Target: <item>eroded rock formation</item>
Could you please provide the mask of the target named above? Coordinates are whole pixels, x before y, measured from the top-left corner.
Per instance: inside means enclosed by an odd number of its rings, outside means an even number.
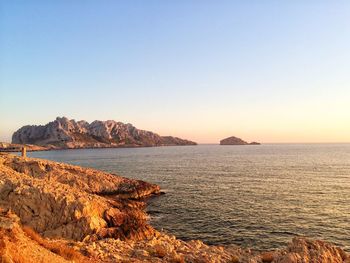
[[[326,242],[312,240],[305,238],[295,238],[283,249],[273,251],[261,252],[255,252],[250,249],[245,249],[234,245],[218,246],[209,246],[198,240],[194,240],[186,242],[176,239],[174,236],[168,235],[161,234],[148,240],[143,240],[136,242],[125,242],[114,239],[104,239],[87,245],[81,244],[89,255],[97,257],[104,262],[115,262],[127,260],[134,262],[201,262],[250,263],[350,263],[350,259],[349,254],[337,247]]]
[[[159,186],[136,180],[129,179],[94,170],[42,160],[18,157],[13,155],[0,155],[0,206],[7,209],[12,209],[21,219],[22,223],[28,225],[41,234],[48,237],[66,238],[75,240],[92,239],[97,239],[105,237],[112,237],[124,239],[128,238],[145,237],[153,234],[153,230],[147,223],[147,217],[143,210],[144,203],[140,201],[133,201],[146,196],[159,193]]]
[[[84,121],[80,121],[70,120],[64,117],[60,118],[58,116],[55,120],[43,126],[28,125],[21,128],[14,133],[12,137],[12,143],[23,144],[32,144],[55,148],[89,148],[112,147],[128,147],[151,146],[189,145],[195,145],[196,143],[191,141],[169,136],[161,136],[153,132],[137,129],[133,125],[111,120],[105,121],[95,121],[91,123]]]

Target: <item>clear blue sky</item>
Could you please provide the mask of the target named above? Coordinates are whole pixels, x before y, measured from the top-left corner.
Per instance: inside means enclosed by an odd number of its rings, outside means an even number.
[[[154,131],[164,135],[173,135],[187,138],[203,143],[214,143],[227,136],[234,135],[250,140],[269,142],[350,142],[350,1],[200,1],[196,0],[120,1],[30,1],[2,0],[0,7],[0,141],[9,141],[13,132],[24,124],[44,124],[58,116],[90,121],[111,119],[133,123],[136,127]]]

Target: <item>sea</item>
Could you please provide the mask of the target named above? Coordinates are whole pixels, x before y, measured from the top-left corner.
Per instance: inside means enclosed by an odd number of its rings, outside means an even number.
[[[94,168],[131,178],[139,179],[160,185],[165,194],[148,200],[147,212],[150,216],[150,224],[157,228],[184,240],[200,239],[206,243],[218,245],[234,244],[259,250],[267,250],[283,247],[296,236],[302,236],[329,241],[349,251],[350,247],[350,144],[264,144],[262,145],[231,146],[209,145],[133,148],[63,150],[27,153],[29,156],[47,159],[81,166]]]

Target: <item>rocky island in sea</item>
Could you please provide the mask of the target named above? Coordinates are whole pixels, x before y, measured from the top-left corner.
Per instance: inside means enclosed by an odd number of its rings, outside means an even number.
[[[65,262],[227,262],[257,263],[270,262],[288,263],[311,262],[350,262],[349,254],[340,248],[326,242],[297,237],[283,249],[262,252],[234,245],[210,246],[199,240],[183,241],[170,234],[156,230],[149,224],[147,215],[144,210],[146,197],[160,193],[160,186],[142,181],[130,179],[93,169],[38,159],[21,157],[6,153],[0,153],[0,260],[7,263]]]
[[[233,136],[226,138],[221,140],[220,143],[220,145],[259,145],[261,144],[257,142],[253,142],[249,143],[245,141],[240,138]]]
[[[12,144],[32,144],[55,149],[76,148],[99,148],[122,147],[139,147],[162,146],[189,145],[196,145],[195,142],[171,136],[161,136],[152,132],[138,129],[131,124],[125,124],[121,122],[117,122],[112,120],[104,121],[97,120],[91,123],[89,123],[83,120],[79,121],[71,120],[65,117],[57,117],[55,120],[45,125],[30,125],[24,126],[15,132],[12,137]]]

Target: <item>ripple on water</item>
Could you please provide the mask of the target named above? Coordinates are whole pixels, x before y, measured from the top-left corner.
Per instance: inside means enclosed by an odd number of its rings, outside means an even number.
[[[28,153],[32,156],[97,168],[122,175],[159,184],[165,190],[166,194],[150,200],[148,211],[153,225],[186,240],[193,239],[201,239],[210,244],[235,244],[253,247],[257,249],[268,249],[281,247],[294,236],[304,235],[329,241],[350,249],[350,144],[298,144],[292,145],[272,144],[254,147],[246,146],[232,146],[205,145],[182,147],[167,147],[128,149],[101,149],[97,151],[92,149]]]

